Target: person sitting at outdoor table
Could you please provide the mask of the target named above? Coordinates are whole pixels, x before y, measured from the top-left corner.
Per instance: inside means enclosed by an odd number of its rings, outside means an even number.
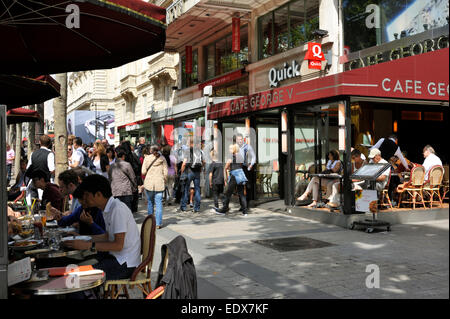
[[[338,151],[332,150],[327,154],[328,160],[326,166],[326,170],[321,173],[323,174],[340,174],[342,171],[342,167]],[[316,206],[319,198],[319,183],[320,181],[318,177],[313,177],[309,183],[306,191],[296,200],[302,201],[306,200],[308,196],[312,193],[313,202],[307,206],[312,207]],[[333,185],[337,181],[334,179],[326,179],[321,186],[327,186],[327,197],[333,193],[331,189]]]
[[[357,149],[352,149],[351,153],[352,167],[352,173],[359,169],[366,164],[367,164],[367,160],[365,156]]]
[[[433,147],[429,145],[426,145],[423,150],[424,161],[422,165],[424,167],[425,171],[425,177],[424,179],[425,183],[429,181],[429,173],[432,167],[435,166],[443,166],[442,162],[439,157],[435,154],[435,151]]]
[[[26,175],[26,171],[27,161],[22,159],[21,161],[20,159],[20,169],[15,180],[15,184],[12,186],[8,192],[8,201],[15,201],[22,193],[21,187],[26,187],[29,181],[29,179]]]
[[[56,184],[50,183],[50,179],[49,175],[45,172],[41,170],[37,170],[32,173],[31,177],[33,182],[33,185],[37,188],[43,190],[42,201],[43,203],[50,202],[52,206],[61,211],[63,210],[64,201],[59,188]]]
[[[56,221],[57,219],[58,226],[62,227],[71,226],[78,223],[78,233],[81,235],[99,235],[105,233],[105,223],[103,217],[102,212],[96,208],[87,207],[83,201],[74,198],[72,202],[71,211],[64,214],[60,211],[52,207],[50,211]],[[75,169],[63,171],[58,177],[58,181],[61,193],[63,197],[73,194],[80,183],[80,178]],[[80,169],[79,172],[83,172]]]
[[[391,172],[391,167],[388,167],[376,180],[376,187],[375,187],[378,192],[382,192],[389,180],[390,170]],[[386,160],[381,157],[381,153],[379,149],[373,148],[370,152],[368,156],[369,160],[369,163],[384,164],[389,164]]]
[[[352,149],[351,153],[352,167],[352,173],[359,169],[366,164],[367,164],[367,161],[364,155],[357,149]],[[333,184],[332,185],[332,191],[331,196],[327,199],[329,200],[328,205],[327,203],[328,208],[337,208],[340,204],[340,188],[341,184],[339,180]]]
[[[73,240],[64,242],[66,246],[73,249],[83,250],[90,249],[107,253],[97,254],[98,263],[93,265],[94,268],[103,270],[106,274],[106,280],[113,280],[129,278],[141,261],[141,245],[139,231],[131,211],[125,203],[113,197],[111,187],[108,180],[104,177],[98,174],[94,174],[85,178],[85,180],[75,189],[74,196],[80,200],[88,207],[95,207],[103,211],[103,215],[106,227],[106,232],[101,235],[92,235],[92,241]]]

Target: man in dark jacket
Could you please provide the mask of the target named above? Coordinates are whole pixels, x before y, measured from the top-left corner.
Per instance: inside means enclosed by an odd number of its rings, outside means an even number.
[[[181,236],[178,236],[168,244],[161,246],[161,256],[163,256],[159,270],[156,287],[163,285],[165,285],[164,293],[161,298],[164,299],[197,299],[197,283],[195,267],[191,256],[188,252],[185,239]],[[165,260],[164,256],[168,257],[168,261],[166,271],[164,272],[164,268]]]

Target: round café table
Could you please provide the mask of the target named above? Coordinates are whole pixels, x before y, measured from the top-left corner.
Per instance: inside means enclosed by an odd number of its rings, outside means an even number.
[[[8,288],[13,295],[30,295],[41,296],[64,295],[83,291],[95,288],[101,285],[105,282],[106,275],[103,271],[102,273],[82,276],[77,276],[78,280],[74,281],[74,276],[64,275],[66,276],[50,277],[46,280],[33,282],[23,282]]]

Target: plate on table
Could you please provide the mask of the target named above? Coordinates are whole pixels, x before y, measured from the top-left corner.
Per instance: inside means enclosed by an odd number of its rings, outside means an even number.
[[[89,236],[67,236],[69,237],[65,237],[60,240],[63,242],[73,240],[77,240],[90,241],[92,238]]]
[[[29,250],[38,246],[43,243],[43,240],[17,240],[13,242],[9,242],[8,245],[14,250],[24,251],[25,250]]]
[[[58,224],[56,220],[51,220],[53,221],[47,221],[46,223],[46,227],[49,228],[57,228],[58,226]]]
[[[76,228],[67,226],[68,227],[60,228],[59,229],[60,231],[64,233],[72,232],[76,232],[77,230]]]

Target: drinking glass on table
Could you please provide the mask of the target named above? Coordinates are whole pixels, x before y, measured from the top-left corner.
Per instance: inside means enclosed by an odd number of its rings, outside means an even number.
[[[52,250],[59,250],[62,238],[61,234],[60,232],[56,230],[53,230],[49,232],[49,248]]]
[[[46,223],[47,219],[46,210],[41,210],[40,209],[39,214],[41,217],[42,226],[45,227],[46,227]]]
[[[35,214],[34,216],[34,220],[33,225],[38,228],[39,232],[39,234],[38,235],[35,231],[35,237],[36,239],[40,239],[43,235],[43,227],[41,217],[39,214]]]

